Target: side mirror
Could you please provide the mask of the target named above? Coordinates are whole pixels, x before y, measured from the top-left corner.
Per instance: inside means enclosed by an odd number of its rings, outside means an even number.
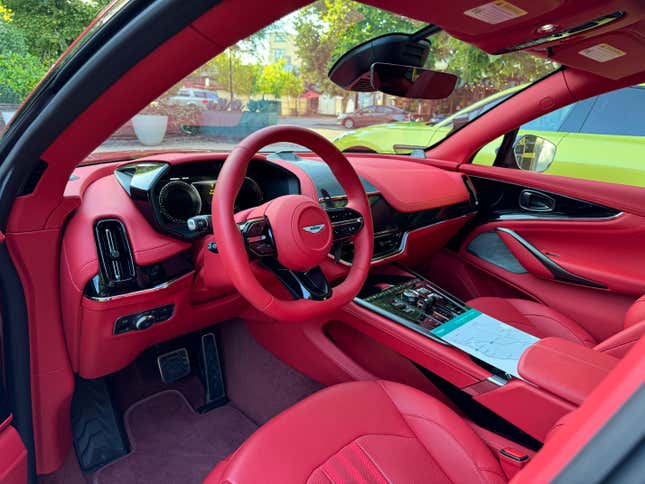
[[[543,172],[549,168],[555,159],[556,149],[556,145],[549,140],[533,135],[523,135],[518,138],[513,146],[513,151],[516,164],[521,169],[526,171]]]

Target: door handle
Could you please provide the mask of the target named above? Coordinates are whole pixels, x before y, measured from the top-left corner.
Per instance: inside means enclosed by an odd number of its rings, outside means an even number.
[[[537,191],[524,189],[520,192],[519,199],[519,206],[524,210],[534,212],[552,212],[555,208],[556,202],[553,197]]]

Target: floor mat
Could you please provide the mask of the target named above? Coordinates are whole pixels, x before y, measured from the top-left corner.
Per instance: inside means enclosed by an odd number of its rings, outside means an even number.
[[[177,391],[171,390],[154,395],[132,405],[125,414],[125,425],[132,450],[128,455],[108,465],[97,472],[94,477],[95,484],[164,482],[168,484],[177,483],[200,483],[217,462],[231,454],[258,426],[232,405],[226,405],[215,409],[203,415],[194,412],[182,394]]]

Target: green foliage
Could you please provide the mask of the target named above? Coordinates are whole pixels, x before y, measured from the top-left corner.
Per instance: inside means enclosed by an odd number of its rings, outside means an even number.
[[[0,55],[9,52],[13,52],[19,54],[26,54],[28,51],[26,42],[23,34],[11,21],[0,18]]]
[[[0,54],[0,102],[4,103],[17,104],[23,101],[46,72],[46,69],[37,57],[29,54],[20,54],[12,52],[4,52]]]
[[[480,84],[484,88],[497,90],[535,80],[551,72],[556,68],[557,64],[542,58],[521,52],[495,56],[486,53],[477,48],[443,33],[431,37],[436,62],[439,66],[460,76],[462,85],[472,87]]]
[[[295,23],[297,52],[303,63],[303,76],[306,84],[316,86],[329,94],[344,95],[348,94],[327,80],[328,70],[338,57],[356,45],[383,34],[397,32],[413,32],[425,25],[416,21],[349,0],[319,0],[298,13]],[[432,46],[426,67],[447,70],[461,76],[461,90],[480,92],[478,97],[495,90],[534,80],[554,70],[558,65],[547,60],[523,53],[508,54],[501,56],[492,56],[474,47],[443,33],[431,37]]]
[[[94,18],[102,8],[108,4],[110,0],[2,0],[3,6],[11,11],[12,22],[23,34],[28,49],[31,54],[39,58],[48,65],[54,62]]]
[[[231,81],[234,94],[246,96],[251,96],[258,92],[257,82],[260,70],[260,66],[253,64],[246,64],[242,62],[240,52],[234,49],[227,49],[226,51],[209,61],[199,72],[212,78],[218,86],[231,91]]]
[[[328,70],[336,59],[345,52],[358,44],[380,35],[393,32],[413,32],[423,24],[413,20],[349,0],[320,0],[310,6],[300,11],[294,23],[297,34],[295,41],[297,52],[303,63],[303,78],[307,85],[317,86],[324,91],[331,94],[348,94],[329,81],[327,77]]]
[[[271,94],[277,99],[283,96],[297,97],[304,91],[304,84],[301,78],[297,76],[291,71],[284,69],[285,60],[280,60],[279,62],[270,64],[264,66],[258,79],[257,84],[259,91],[264,94]]]

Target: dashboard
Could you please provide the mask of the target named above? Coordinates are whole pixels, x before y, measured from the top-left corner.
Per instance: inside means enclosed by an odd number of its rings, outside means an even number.
[[[205,246],[211,239],[203,233],[189,230],[186,220],[191,216],[210,214],[213,194],[226,155],[215,153],[168,153],[110,166],[105,164],[78,167],[68,185],[68,195],[80,204],[66,225],[61,252],[61,296],[66,302],[63,306],[63,316],[73,367],[83,378],[96,378],[121,369],[149,346],[239,315],[245,304],[232,284],[218,257],[204,257]],[[413,160],[358,156],[351,159],[369,197],[374,227],[374,265],[396,260],[411,266],[423,262],[448,241],[477,209],[477,202],[462,174],[421,165]],[[345,206],[348,198],[326,164],[314,159],[281,154],[251,160],[234,209],[243,210],[288,194],[301,194],[317,198],[323,208],[333,211]],[[352,239],[342,239],[321,267],[332,282],[342,278],[353,258]],[[105,348],[109,348],[111,358],[104,358]]]
[[[189,218],[199,215],[210,215],[214,190],[217,182],[217,177],[223,163],[219,159],[176,165],[160,162],[148,162],[129,164],[115,170],[115,176],[142,213],[159,232],[188,241],[193,240],[204,234],[189,231],[186,222]],[[239,192],[235,204],[235,212],[257,206],[280,196],[300,193],[300,185],[297,177],[287,170],[277,165],[259,160],[252,160],[247,171],[247,175]]]

